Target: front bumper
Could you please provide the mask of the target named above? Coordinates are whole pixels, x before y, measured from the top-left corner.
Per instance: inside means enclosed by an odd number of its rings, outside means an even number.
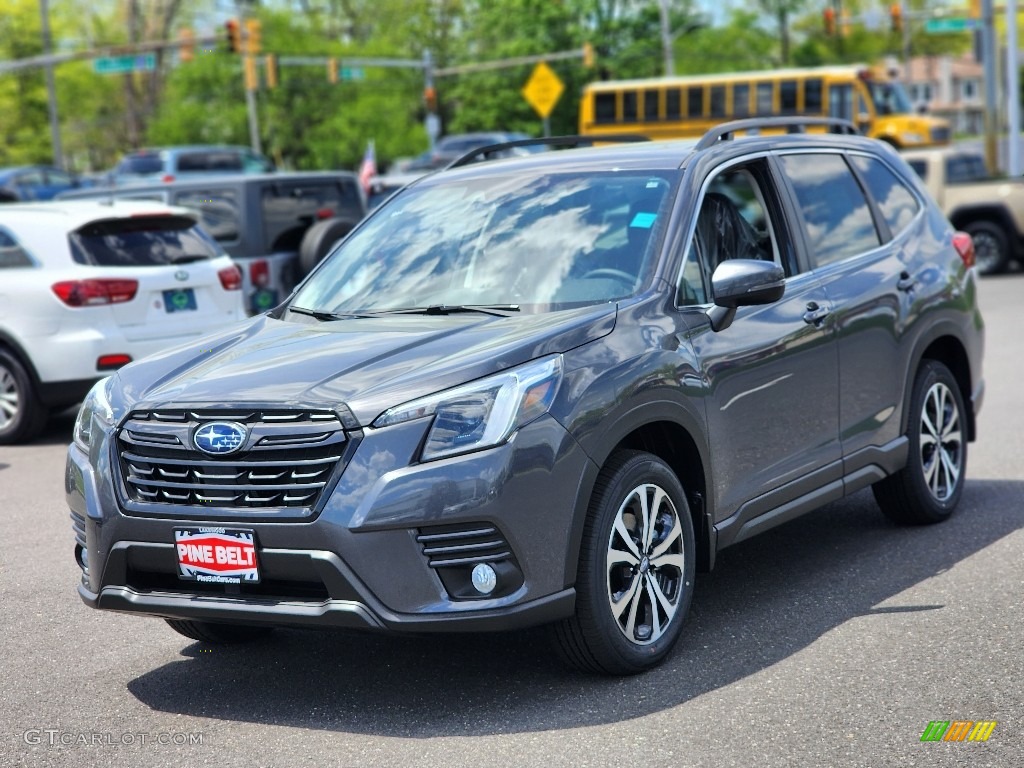
[[[202,518],[203,509],[183,506],[181,516],[143,516],[125,512],[114,457],[106,443],[94,447],[92,461],[74,444],[68,449],[66,492],[76,533],[76,556],[83,569],[80,596],[91,607],[172,618],[272,625],[325,626],[402,631],[502,630],[551,622],[572,613],[574,606],[574,535],[581,512],[581,488],[597,471],[578,445],[552,417],[545,416],[521,429],[507,444],[481,452],[423,464],[409,463],[428,426],[419,421],[366,432],[332,492],[311,519],[276,521],[264,515],[247,518],[243,509],[226,518]],[[173,528],[185,525],[242,527],[254,531],[261,574],[259,585],[199,584],[178,579]],[[457,554],[460,538],[482,529],[495,531],[495,556],[510,555],[498,564],[499,586],[489,597],[465,589],[472,564],[448,566],[460,557],[439,562],[432,539],[451,544]]]

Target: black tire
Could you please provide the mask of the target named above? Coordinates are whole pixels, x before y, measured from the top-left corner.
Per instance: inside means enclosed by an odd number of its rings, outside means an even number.
[[[692,596],[695,567],[693,526],[684,491],[672,469],[655,455],[638,451],[620,451],[612,455],[598,477],[583,533],[576,585],[576,614],[551,627],[556,649],[564,662],[582,671],[618,675],[635,674],[654,667],[665,659],[680,636]],[[647,504],[658,503],[652,527],[644,524],[640,503],[642,494]],[[610,555],[623,559],[612,562]]]
[[[946,366],[937,361],[925,360],[919,369],[913,385],[908,416],[909,453],[906,466],[900,471],[873,485],[874,496],[884,514],[895,522],[902,524],[931,524],[946,520],[955,510],[963,491],[967,457],[967,423],[963,397],[955,378]]]
[[[1003,228],[991,221],[977,221],[966,224],[962,230],[970,235],[974,243],[975,255],[975,263],[980,274],[987,275],[998,274],[1004,272],[1008,269],[1011,259],[1009,239]]]
[[[272,632],[272,627],[225,624],[204,621],[188,620],[166,619],[166,623],[174,630],[185,637],[198,641],[221,645],[243,643],[264,637]]]
[[[48,416],[48,411],[39,400],[31,379],[24,367],[16,357],[5,349],[0,348],[0,445],[26,442],[34,438],[43,429]]]
[[[307,274],[328,254],[335,244],[349,233],[357,224],[359,220],[345,216],[340,216],[315,223],[306,232],[300,244],[299,253],[299,267],[302,278]]]

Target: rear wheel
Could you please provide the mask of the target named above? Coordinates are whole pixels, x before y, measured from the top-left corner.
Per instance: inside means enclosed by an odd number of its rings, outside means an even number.
[[[191,639],[212,644],[232,644],[250,641],[266,636],[272,631],[272,627],[237,625],[191,620],[166,619],[166,623],[173,629],[180,634]]]
[[[0,444],[12,444],[29,441],[39,433],[45,424],[48,413],[46,408],[40,403],[28,373],[18,359],[4,349],[0,349]]]
[[[977,221],[966,224],[962,230],[971,235],[973,241],[975,253],[975,260],[978,270],[982,274],[998,274],[1007,270],[1011,259],[1009,240],[1003,228],[994,223],[987,221]]]
[[[894,521],[903,524],[929,524],[943,521],[952,514],[962,494],[965,476],[967,452],[967,427],[963,399],[957,382],[947,367],[938,361],[924,361],[913,384],[908,423],[909,454],[907,464],[903,469],[873,486],[874,495],[884,514]]]
[[[620,451],[611,457],[598,478],[581,544],[575,615],[552,627],[557,650],[566,662],[584,671],[622,675],[640,673],[662,662],[679,638],[692,595],[694,574],[694,537],[692,523],[683,488],[669,466],[652,454],[636,451]]]

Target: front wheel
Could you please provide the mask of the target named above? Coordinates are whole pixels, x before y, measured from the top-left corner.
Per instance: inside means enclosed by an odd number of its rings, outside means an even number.
[[[566,662],[584,671],[621,675],[640,673],[661,663],[679,638],[693,592],[695,547],[692,522],[683,488],[669,466],[652,454],[636,451],[621,451],[612,456],[598,477],[583,534],[576,587],[577,599],[575,615],[552,628],[558,651]]]
[[[943,521],[952,514],[962,494],[965,477],[967,453],[967,428],[965,407],[960,388],[949,369],[940,362],[928,360],[921,365],[913,384],[908,422],[909,453],[906,467],[873,486],[874,495],[884,514],[897,523],[908,524],[929,524]]]

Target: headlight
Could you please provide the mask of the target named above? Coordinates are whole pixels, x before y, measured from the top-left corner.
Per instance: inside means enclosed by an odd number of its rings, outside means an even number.
[[[515,430],[548,411],[557,391],[562,372],[561,356],[544,359],[471,383],[400,405],[387,411],[375,420],[373,427],[383,427],[433,415],[433,421],[421,454],[421,460],[426,461],[495,446],[506,440]]]
[[[113,420],[112,406],[109,401],[109,387],[112,377],[105,377],[97,382],[88,393],[78,413],[74,427],[73,438],[76,445],[88,454],[90,448],[95,417],[105,424],[111,424]]]

